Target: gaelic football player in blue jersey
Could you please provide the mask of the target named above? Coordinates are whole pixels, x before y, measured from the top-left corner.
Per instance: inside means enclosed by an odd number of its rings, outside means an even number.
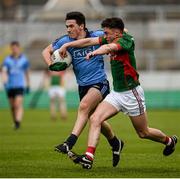
[[[29,90],[29,62],[27,58],[24,54],[21,53],[21,50],[20,45],[18,41],[14,41],[10,43],[10,48],[12,52],[11,55],[7,56],[3,62],[2,67],[2,76],[5,89],[7,93],[12,114],[14,123],[15,125],[15,129],[19,129],[20,125],[23,115],[23,96],[24,92],[28,92]]]
[[[82,48],[69,48],[68,51],[72,57],[72,63],[74,72],[78,85],[80,101],[77,118],[75,124],[71,133],[69,137],[65,141],[65,142],[55,147],[58,152],[67,153],[75,144],[78,138],[81,133],[87,122],[89,117],[95,109],[100,102],[104,99],[109,92],[109,85],[104,69],[104,64],[102,55],[94,57],[91,61],[86,61],[85,57],[87,53],[95,50],[100,46],[98,45],[95,46],[93,46]],[[49,67],[51,64],[51,56],[54,51],[60,48],[63,44],[87,37],[96,37],[103,36],[103,31],[89,31],[86,27],[85,17],[82,13],[78,12],[71,12],[66,15],[65,23],[67,28],[67,34],[61,37],[44,49],[42,53],[45,61]],[[113,132],[110,125],[106,122],[103,121],[101,131],[102,133],[107,139],[112,148],[113,156],[113,166],[117,166],[118,162],[119,162],[120,152],[123,146],[123,142],[116,137]],[[54,70],[52,68],[49,69]],[[59,69],[54,69],[55,70]]]

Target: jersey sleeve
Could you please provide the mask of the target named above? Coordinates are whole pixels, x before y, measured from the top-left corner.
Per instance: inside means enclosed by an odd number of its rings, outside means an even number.
[[[117,44],[118,50],[123,49],[129,51],[131,48],[132,50],[133,45],[134,47],[134,43],[133,39],[129,38],[125,38],[124,37],[120,38],[117,42]]]
[[[103,36],[101,37],[99,37],[99,44],[101,45],[108,44],[108,43],[105,37]]]
[[[92,35],[92,37],[100,37],[104,36],[104,31],[100,30],[96,30],[98,31],[94,31]]]
[[[67,36],[63,36],[57,39],[52,43],[53,51],[54,51],[58,49],[64,44],[68,42],[69,42]]]

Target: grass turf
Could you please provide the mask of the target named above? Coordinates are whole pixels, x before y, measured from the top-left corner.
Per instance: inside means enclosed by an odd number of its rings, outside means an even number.
[[[7,110],[0,110],[0,177],[40,177],[77,178],[86,177],[101,178],[118,178],[129,177],[133,178],[138,177],[144,178],[149,177],[154,177],[158,178],[163,177],[170,178],[180,177],[180,147],[178,143],[175,153],[171,156],[167,157],[162,156],[163,145],[146,140],[142,140],[138,138],[128,118],[122,114],[120,114],[110,120],[110,122],[116,134],[124,140],[125,146],[121,156],[121,161],[119,166],[115,168],[112,167],[111,154],[111,150],[106,140],[102,135],[96,153],[94,164],[92,170],[87,170],[83,169],[78,165],[73,164],[65,155],[54,152],[54,146],[64,141],[71,131],[76,117],[76,111],[69,111],[69,116],[67,121],[56,120],[56,122],[50,121],[49,112],[45,110],[26,110],[21,130],[15,131],[13,130],[10,112]],[[180,111],[172,111],[162,110],[160,111],[149,111],[149,125],[160,129],[169,135],[175,134],[180,136]],[[78,153],[82,153],[86,150],[87,131],[87,127],[82,134],[73,150]]]

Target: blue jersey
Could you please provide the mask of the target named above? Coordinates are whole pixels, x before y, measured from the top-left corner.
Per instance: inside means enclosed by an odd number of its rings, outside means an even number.
[[[96,46],[90,46],[82,48],[68,48],[68,52],[71,54],[72,58],[72,62],[73,68],[76,78],[78,85],[83,86],[89,85],[101,82],[105,80],[106,79],[106,75],[104,69],[104,63],[102,55],[95,56],[88,60],[85,59],[86,54],[99,48],[99,45],[94,45]],[[56,40],[56,41],[52,43],[53,49],[54,51],[58,49],[64,44],[68,42],[71,42],[77,39],[70,38],[68,35],[65,35]],[[102,36],[104,35],[103,31],[99,31],[101,30],[93,32],[94,31],[88,32],[87,33],[87,37],[97,37]]]
[[[6,85],[6,88],[9,89],[20,88],[24,88],[25,86],[25,73],[26,71],[29,67],[29,62],[25,55],[23,54],[22,54],[17,58],[16,59],[12,56],[11,55],[6,57],[3,63],[3,68],[6,68],[7,70],[8,77],[8,81]]]

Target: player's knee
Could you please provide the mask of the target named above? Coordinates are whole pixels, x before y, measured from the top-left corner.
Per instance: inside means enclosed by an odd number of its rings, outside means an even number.
[[[88,103],[86,102],[81,102],[79,106],[79,110],[82,111],[88,111],[89,107]]]
[[[89,121],[90,119],[90,125],[96,126],[100,126],[101,124],[100,120],[98,119],[100,119],[96,114],[92,114],[94,115],[91,115]]]
[[[18,103],[14,105],[14,108],[17,110],[23,107],[22,106],[22,105]]]

